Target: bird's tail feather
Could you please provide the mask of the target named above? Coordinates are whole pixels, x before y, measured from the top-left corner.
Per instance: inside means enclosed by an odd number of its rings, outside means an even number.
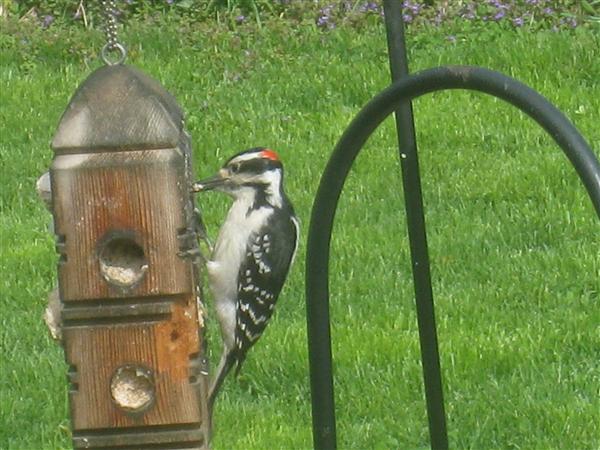
[[[244,354],[240,355],[238,354],[237,358],[236,359],[236,366],[234,374],[234,378],[235,376],[237,378],[239,374],[246,356],[245,352]]]
[[[209,411],[212,411],[213,405],[216,397],[223,382],[233,366],[236,360],[235,356],[235,352],[225,350],[222,356],[215,376],[213,380],[209,389],[208,402]]]

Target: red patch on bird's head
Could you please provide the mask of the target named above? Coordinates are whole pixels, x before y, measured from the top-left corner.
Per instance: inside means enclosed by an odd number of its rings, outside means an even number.
[[[265,149],[260,153],[261,157],[275,161],[279,161],[279,157],[277,153],[274,151],[270,149]]]

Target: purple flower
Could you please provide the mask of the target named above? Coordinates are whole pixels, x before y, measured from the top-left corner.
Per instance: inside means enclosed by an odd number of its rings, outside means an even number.
[[[524,22],[524,19],[521,17],[516,17],[518,18],[514,18],[512,22],[515,27],[519,27],[523,26]]]
[[[419,4],[413,4],[410,8],[413,15],[414,16],[418,15],[420,13],[422,6]]]
[[[235,17],[235,21],[238,25],[244,23],[246,21],[246,17],[243,15],[239,15]]]
[[[413,19],[413,17],[411,15],[407,14],[403,14],[403,19],[404,23],[411,23]]]
[[[498,12],[493,16],[494,20],[498,21],[505,17],[505,11],[502,10]]]
[[[174,2],[174,0],[166,0],[166,2],[168,5],[172,5]]]
[[[551,15],[554,11],[551,7],[547,7],[545,8],[544,8],[542,12],[546,15]]]
[[[362,4],[359,8],[359,11],[364,13],[371,12],[378,12],[379,8],[376,2],[370,1],[372,2],[366,2]]]
[[[42,25],[44,28],[48,28],[54,21],[54,16],[50,15],[44,15],[42,21]]]
[[[560,19],[559,24],[560,25],[564,26],[565,25],[575,28],[578,26],[578,23],[575,17],[568,17],[564,18],[564,17]]]
[[[335,23],[331,19],[331,13],[333,9],[333,5],[328,5],[320,10],[320,15],[317,19],[316,24],[319,28],[327,28],[331,29],[335,28]]]

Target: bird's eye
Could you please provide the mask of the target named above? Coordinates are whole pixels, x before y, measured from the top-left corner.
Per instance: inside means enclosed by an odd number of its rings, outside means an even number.
[[[238,173],[240,169],[240,165],[239,163],[235,163],[230,166],[230,171],[233,173]]]

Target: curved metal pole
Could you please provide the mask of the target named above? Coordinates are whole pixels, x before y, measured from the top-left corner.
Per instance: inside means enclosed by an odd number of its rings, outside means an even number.
[[[431,92],[449,89],[464,89],[480,91],[495,96],[512,104],[530,116],[548,132],[570,160],[587,190],[597,214],[600,219],[600,164],[589,146],[577,130],[561,112],[537,92],[516,80],[497,72],[482,68],[466,66],[449,66],[430,69],[401,79],[373,98],[358,114],[345,131],[335,148],[322,176],[311,215],[306,263],[306,283],[308,338],[313,420],[313,438],[316,449],[332,449],[336,447],[335,422],[329,317],[328,269],[331,234],[338,200],[348,173],[358,153],[373,131],[402,103]]]

